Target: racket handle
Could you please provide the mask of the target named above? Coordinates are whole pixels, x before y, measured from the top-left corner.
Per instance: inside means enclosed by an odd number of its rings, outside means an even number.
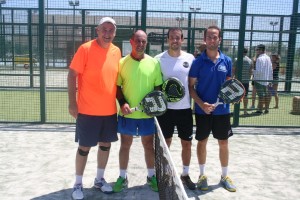
[[[136,107],[134,108],[129,109],[131,110],[131,112],[137,111],[137,108]]]

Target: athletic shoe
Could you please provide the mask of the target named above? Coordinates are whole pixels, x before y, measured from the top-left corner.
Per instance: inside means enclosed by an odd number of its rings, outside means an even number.
[[[156,176],[155,178],[154,174],[151,178],[147,176],[147,183],[153,191],[158,192],[158,188]]]
[[[106,194],[110,194],[113,193],[113,190],[111,186],[106,182],[104,178],[102,178],[99,180],[96,178],[95,177],[94,183],[94,187],[101,190],[102,192]]]
[[[252,112],[254,113],[252,114],[259,115],[263,114],[263,112],[258,110],[256,112]]]
[[[120,176],[119,176],[117,180],[117,181],[113,187],[113,191],[117,193],[117,192],[121,192],[122,190],[127,188],[128,186],[128,182],[127,178],[128,177],[124,178]]]
[[[72,198],[74,200],[80,200],[84,199],[83,190],[82,184],[78,184],[73,187]]]
[[[187,188],[191,190],[195,190],[196,186],[191,180],[189,176],[190,175],[185,175],[187,176],[182,176],[180,177],[182,181],[182,182]]]
[[[268,114],[269,112],[269,110],[265,110],[264,113],[264,114]]]
[[[233,183],[231,179],[227,176],[225,177],[221,177],[221,180],[220,181],[222,185],[223,185],[225,189],[231,192],[236,192],[236,187]]]
[[[253,105],[249,107],[251,108],[249,109],[255,109],[255,106]]]
[[[203,175],[199,176],[199,178],[197,184],[197,188],[203,191],[207,191],[208,189],[207,177]]]

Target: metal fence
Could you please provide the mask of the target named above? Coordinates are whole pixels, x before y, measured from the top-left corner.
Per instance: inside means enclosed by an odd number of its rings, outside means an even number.
[[[244,46],[249,49],[249,57],[255,57],[255,47],[259,44],[266,44],[267,54],[280,53],[280,79],[273,83],[278,83],[279,103],[279,109],[270,109],[270,114],[260,116],[250,115],[244,116],[241,110],[243,104],[232,106],[232,123],[236,126],[300,126],[300,105],[296,96],[300,96],[300,45],[298,28],[300,22],[298,13],[299,1],[295,0],[280,1],[276,0],[251,0],[213,0],[208,3],[207,1],[186,0],[136,0],[128,2],[112,0],[108,2],[92,0],[78,1],[39,0],[23,1],[11,0],[7,1],[0,0],[0,115],[0,122],[72,123],[73,119],[68,115],[67,84],[67,69],[74,53],[81,44],[96,37],[95,28],[99,20],[104,16],[109,16],[115,19],[118,27],[114,43],[120,47],[123,56],[127,55],[131,49],[129,39],[134,29],[144,29],[148,34],[149,45],[146,52],[153,56],[167,49],[166,34],[169,27],[180,26],[184,31],[184,39],[183,50],[194,54],[203,38],[203,30],[210,25],[217,25],[223,29],[223,36],[220,49],[234,60],[241,60]],[[251,89],[250,87],[249,106],[251,105]],[[275,104],[272,97],[271,108]],[[248,108],[248,112],[255,111]]]

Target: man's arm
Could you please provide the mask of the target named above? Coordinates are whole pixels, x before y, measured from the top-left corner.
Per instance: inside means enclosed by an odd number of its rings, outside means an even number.
[[[195,78],[189,77],[189,82],[188,86],[190,95],[201,109],[207,114],[209,114],[215,109],[214,105],[210,104],[206,102],[203,102],[201,98],[198,95],[195,89],[195,86],[197,82],[197,78]]]
[[[70,115],[74,117],[76,119],[78,114],[78,110],[76,97],[77,85],[77,77],[78,73],[74,70],[73,69],[69,69],[68,78],[67,77],[68,83],[68,91],[69,107],[69,111]]]
[[[117,86],[117,97],[120,107],[121,110],[124,116],[125,115],[132,113],[130,109],[130,106],[126,100],[122,91],[122,87],[121,86]]]

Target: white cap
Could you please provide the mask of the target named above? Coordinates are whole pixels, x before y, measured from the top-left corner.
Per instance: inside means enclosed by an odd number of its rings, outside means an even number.
[[[100,21],[98,25],[101,25],[106,22],[113,24],[115,27],[116,29],[116,24],[115,20],[109,17],[103,17]]]

